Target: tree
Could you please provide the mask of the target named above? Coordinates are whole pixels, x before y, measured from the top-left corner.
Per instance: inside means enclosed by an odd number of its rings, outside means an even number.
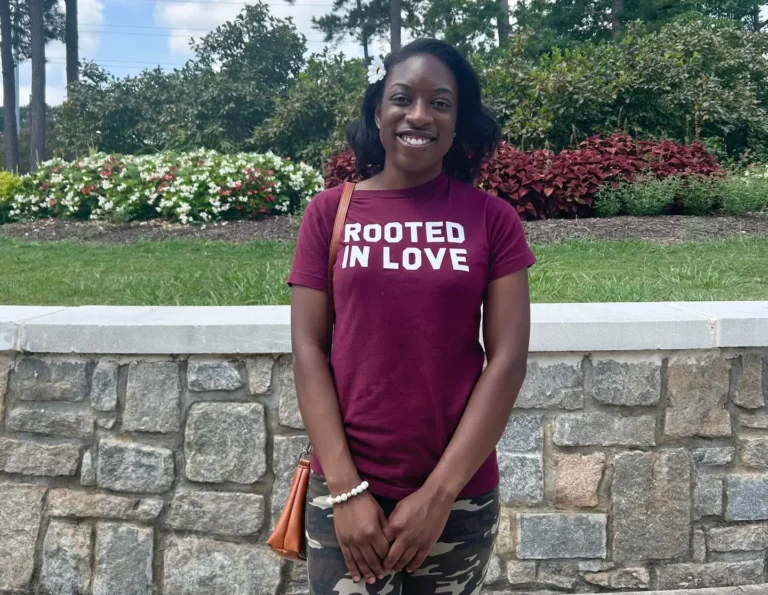
[[[17,171],[19,163],[19,157],[18,134],[15,109],[17,99],[15,89],[15,67],[11,34],[11,19],[10,0],[0,0],[0,26],[2,38],[1,42],[3,86],[4,93],[3,116],[4,131],[3,136],[6,154],[6,168],[11,171]]]
[[[498,28],[499,44],[501,46],[505,45],[510,35],[509,10],[509,4],[508,0],[499,0]]]
[[[625,8],[625,0],[612,0],[611,11],[612,34],[613,40],[618,40],[621,34],[621,21]]]
[[[78,22],[78,4],[77,0],[65,0],[66,4],[65,43],[66,47],[66,66],[67,86],[71,85],[77,82],[78,78],[79,62],[79,45]]]
[[[31,130],[30,171],[35,171],[38,162],[45,158],[45,140],[46,118],[45,84],[46,79],[45,66],[45,46],[44,11],[43,0],[29,0],[31,58],[32,66],[32,93],[30,101],[30,126]]]
[[[440,38],[455,46],[467,55],[479,50],[490,50],[495,46],[496,28],[503,20],[503,15],[500,11],[499,0],[430,0],[419,5],[410,27],[420,36]],[[503,37],[499,28],[500,43],[509,36]]]
[[[390,0],[390,27],[391,31],[390,35],[391,51],[396,52],[401,49],[402,10],[402,0]]]
[[[31,58],[31,28],[30,5],[29,0],[10,0],[13,45],[15,58],[17,65]],[[53,40],[64,40],[65,21],[64,15],[61,11],[57,0],[42,0],[44,19],[44,37],[46,42]]]
[[[369,45],[374,37],[384,34],[390,26],[389,4],[383,0],[334,0],[332,12],[318,18],[312,17],[313,27],[324,34],[326,43],[337,43],[343,41],[350,33],[362,45],[365,62],[370,60]]]

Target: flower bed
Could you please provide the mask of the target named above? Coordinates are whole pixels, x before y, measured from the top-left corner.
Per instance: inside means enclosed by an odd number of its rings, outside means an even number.
[[[43,163],[37,171],[22,178],[23,190],[0,200],[0,222],[26,220],[44,217],[130,221],[161,218],[185,224],[234,219],[256,219],[268,216],[297,212],[324,186],[322,176],[308,165],[281,158],[271,153],[223,155],[212,151],[201,150],[188,153],[167,153],[149,156],[128,156],[99,154],[71,163],[58,159]]]

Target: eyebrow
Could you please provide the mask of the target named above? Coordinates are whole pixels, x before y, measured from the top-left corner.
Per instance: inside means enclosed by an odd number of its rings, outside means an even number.
[[[447,93],[451,95],[456,95],[450,88],[440,87],[433,90],[434,93]],[[401,87],[412,92],[413,88],[411,86],[405,83],[401,83],[393,83],[391,87]]]

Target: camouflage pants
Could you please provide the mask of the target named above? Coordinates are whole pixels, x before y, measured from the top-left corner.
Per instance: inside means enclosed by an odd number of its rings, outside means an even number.
[[[363,581],[355,583],[348,572],[335,532],[332,507],[324,503],[329,491],[322,477],[312,473],[309,485],[306,510],[307,549],[310,591],[311,595],[428,595],[445,593],[452,595],[480,595],[499,524],[499,506],[498,489],[475,498],[459,500],[455,503],[443,534],[431,554],[420,568],[411,574],[405,572],[393,573],[370,586]],[[376,497],[388,517],[394,509],[396,501]]]

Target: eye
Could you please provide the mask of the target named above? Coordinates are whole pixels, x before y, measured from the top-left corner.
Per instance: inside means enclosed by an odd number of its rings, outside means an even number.
[[[401,94],[400,94],[393,96],[391,99],[392,103],[396,104],[397,105],[406,105],[410,103],[410,99],[405,95]]]
[[[433,101],[433,105],[439,109],[450,109],[451,105],[451,104],[448,100],[442,99],[435,99],[437,100]]]

